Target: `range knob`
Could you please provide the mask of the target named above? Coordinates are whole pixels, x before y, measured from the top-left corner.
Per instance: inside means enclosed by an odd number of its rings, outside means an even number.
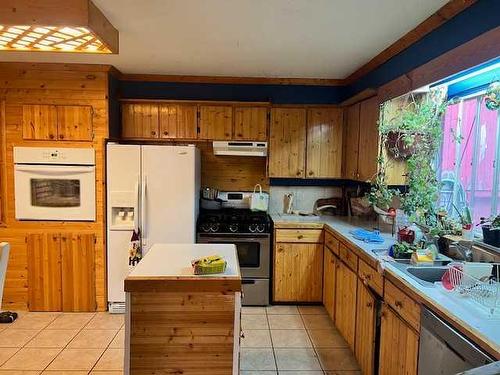
[[[220,225],[219,223],[212,223],[210,227],[210,231],[214,233],[219,231]]]
[[[203,232],[207,233],[211,231],[211,225],[208,223],[204,223],[202,224],[201,224],[200,228],[202,231]]]
[[[250,224],[249,226],[249,230],[251,233],[255,233],[257,230],[257,224]]]
[[[237,232],[239,228],[238,223],[233,223],[229,225],[229,231],[233,233]]]
[[[265,229],[265,224],[258,224],[256,228],[256,231],[260,233],[263,233]]]

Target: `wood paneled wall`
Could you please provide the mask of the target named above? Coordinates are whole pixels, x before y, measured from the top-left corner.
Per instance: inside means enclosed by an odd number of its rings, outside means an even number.
[[[104,140],[108,135],[108,67],[102,66],[54,64],[0,63],[1,138],[2,142],[1,157],[2,223],[0,230],[0,241],[8,241],[11,245],[11,253],[8,267],[2,307],[6,309],[26,309],[28,298],[27,251],[26,235],[30,233],[55,232],[65,232],[92,233],[96,236],[95,259],[95,278],[97,305],[98,310],[106,310],[106,280],[104,214],[105,191],[104,186]],[[53,147],[94,147],[96,154],[96,221],[86,223],[38,221],[19,221],[15,220],[14,191],[13,146]],[[43,104],[59,105],[87,105],[93,108],[93,126],[94,138],[91,142],[22,140],[22,104]]]
[[[197,142],[196,145],[200,149],[201,157],[201,182],[202,186],[208,186],[218,188],[219,190],[232,191],[252,191],[256,183],[260,184],[264,190],[268,191],[269,187],[269,181],[266,175],[266,158],[262,157],[226,156],[214,156],[211,142]]]

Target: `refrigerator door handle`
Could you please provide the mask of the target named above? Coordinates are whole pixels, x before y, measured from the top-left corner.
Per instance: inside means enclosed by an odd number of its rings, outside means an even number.
[[[147,219],[146,221],[147,214],[146,209],[147,211],[147,175],[144,174],[143,177],[141,187],[141,215],[142,213],[141,219],[142,229],[141,233],[142,241],[142,245],[145,246],[147,245]]]
[[[134,230],[137,234],[138,233],[139,227],[139,202],[140,198],[139,193],[139,188],[140,180],[139,182],[140,177],[141,176],[137,175],[135,184],[134,189]]]

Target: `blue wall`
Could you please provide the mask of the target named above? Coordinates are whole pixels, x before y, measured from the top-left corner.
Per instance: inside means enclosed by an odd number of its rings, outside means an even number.
[[[500,25],[500,0],[478,0],[477,2],[453,18],[374,70],[368,73],[353,84],[346,86],[317,86],[281,85],[205,84],[153,82],[121,81],[119,89],[120,95],[123,98],[205,100],[250,101],[268,101],[278,104],[337,104],[357,93],[367,88],[376,88],[400,76],[458,46]],[[356,43],[356,39],[351,42]]]

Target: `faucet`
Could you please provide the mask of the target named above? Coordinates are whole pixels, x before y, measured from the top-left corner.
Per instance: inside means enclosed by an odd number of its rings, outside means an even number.
[[[462,245],[458,242],[455,241],[450,243],[450,247],[453,246],[454,246],[456,250],[460,253],[461,256],[464,261],[469,262],[473,260],[473,253],[470,248],[467,247]]]

